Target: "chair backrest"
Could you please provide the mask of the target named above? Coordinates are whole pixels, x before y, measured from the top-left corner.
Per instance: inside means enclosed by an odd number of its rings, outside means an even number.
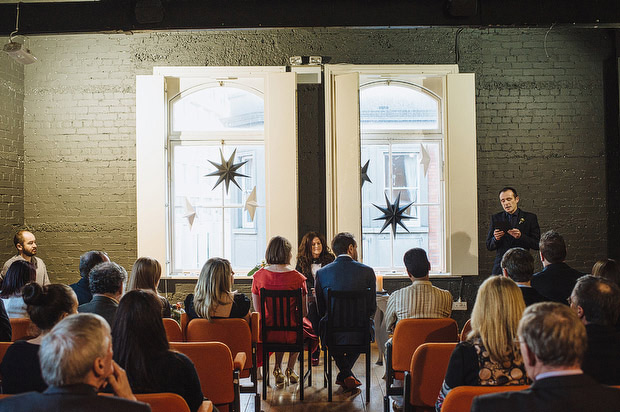
[[[135,394],[138,401],[149,404],[152,412],[168,412],[172,411],[179,412],[190,412],[189,407],[184,399],[180,395],[173,393],[153,393],[151,394]]]
[[[409,370],[411,375],[410,394],[409,403],[415,407],[429,408],[434,406],[439,394],[447,369],[450,357],[457,343],[424,343],[417,348],[412,358]]]
[[[185,341],[186,339],[186,334],[187,328],[189,321],[189,317],[186,312],[183,312],[180,317],[180,324],[184,339]]]
[[[235,395],[234,391],[233,374],[234,366],[231,352],[225,344],[218,342],[170,342],[170,348],[188,356],[193,362],[198,374],[202,390],[204,396],[212,401],[215,405],[226,404],[233,402]]]
[[[327,345],[339,345],[337,340],[342,339],[342,336],[348,336],[347,340],[351,342],[359,341],[359,345],[370,344],[370,319],[364,315],[368,313],[367,304],[372,293],[371,289],[351,291],[337,291],[327,288],[327,328],[326,341]]]
[[[467,336],[471,330],[471,319],[468,319],[464,325],[460,334],[460,341],[462,342],[467,340]]]
[[[295,343],[299,345],[303,344],[303,328],[302,289],[290,290],[272,290],[261,288],[260,292],[261,308],[260,306],[261,330],[261,340],[265,343],[273,339],[274,335],[279,335],[283,333],[290,335],[296,334]]]
[[[170,318],[162,318],[163,323],[166,333],[167,338],[169,342],[181,342],[185,341],[182,331],[181,326],[174,319]]]
[[[510,385],[508,386],[463,386],[457,387],[451,390],[446,397],[443,403],[441,411],[444,412],[469,412],[474,397],[486,394],[510,391],[521,391],[530,387],[526,385]]]
[[[392,341],[392,368],[394,371],[403,372],[409,369],[412,357],[416,350],[421,344],[431,342],[458,342],[458,326],[455,320],[450,318],[440,318],[436,319],[403,319],[397,322]]]
[[[0,342],[0,363],[1,363],[3,358],[6,353],[6,352],[13,342]]]
[[[17,340],[29,337],[36,337],[39,333],[38,329],[32,322],[29,318],[9,318],[12,329],[12,341],[14,342]]]
[[[234,357],[238,352],[245,352],[248,357],[244,369],[249,369],[253,366],[251,354],[252,354],[252,334],[249,324],[243,319],[236,318],[224,319],[214,319],[210,321],[205,319],[197,318],[191,320],[188,325],[186,338],[188,342],[220,342],[226,344]]]

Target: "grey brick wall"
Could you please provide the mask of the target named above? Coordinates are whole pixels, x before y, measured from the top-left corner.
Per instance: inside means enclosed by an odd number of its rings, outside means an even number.
[[[24,164],[23,160],[24,152],[23,120],[24,100],[24,73],[23,66],[15,62],[4,53],[1,53],[0,58],[0,259],[2,263],[16,252],[12,241],[14,233],[24,224]]]
[[[61,35],[32,37],[31,48],[41,61],[25,68],[24,128],[25,164],[25,223],[34,229],[40,242],[40,256],[46,260],[53,281],[73,282],[77,277],[77,258],[88,249],[103,249],[128,269],[136,256],[135,157],[135,75],[152,73],[152,66],[285,65],[290,55],[320,55],[329,57],[331,63],[378,64],[455,64],[455,28],[425,29],[291,29],[122,34]],[[545,41],[546,29],[464,29],[459,38],[461,72],[476,72],[477,86],[480,266],[482,275],[489,272],[494,255],[483,247],[490,214],[500,209],[496,194],[497,188],[511,183],[520,190],[523,209],[538,213],[543,230],[555,228],[565,235],[569,246],[569,263],[584,271],[606,251],[606,215],[602,61],[615,51],[612,40],[605,30],[552,30]]]

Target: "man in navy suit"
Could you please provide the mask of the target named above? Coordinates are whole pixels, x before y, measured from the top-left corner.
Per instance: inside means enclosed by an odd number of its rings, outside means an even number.
[[[620,390],[600,384],[582,372],[581,365],[587,346],[586,329],[572,310],[565,305],[553,302],[543,302],[527,307],[519,324],[518,335],[520,348],[527,374],[534,382],[529,389],[520,391],[495,393],[474,398],[471,409],[472,412],[519,411],[571,412],[576,411],[617,412],[620,408]]]
[[[376,308],[376,278],[372,268],[358,262],[357,245],[353,235],[349,233],[338,233],[332,241],[332,250],[337,256],[336,260],[322,268],[316,274],[315,288],[318,310],[321,317],[321,336],[324,336],[327,318],[327,290],[340,291],[363,291],[370,289],[372,293],[366,305],[367,309],[366,313],[358,313],[360,317],[368,320],[371,324]],[[360,353],[334,353],[333,357],[339,370],[336,383],[349,390],[354,389],[362,384],[353,374],[352,369]],[[350,343],[343,341],[339,343],[345,344]],[[357,345],[359,342],[349,342]]]
[[[518,206],[519,198],[516,189],[509,187],[504,187],[499,193],[499,198],[504,211],[496,214],[492,215],[490,226],[486,241],[487,250],[491,251],[496,250],[496,255],[492,271],[492,275],[502,275],[501,260],[505,252],[510,248],[519,247],[526,249],[539,250],[540,228],[535,214],[522,211]]]
[[[92,314],[75,314],[67,317],[61,321],[43,338],[39,352],[42,377],[49,386],[43,393],[30,392],[0,400],[0,412],[50,412],[54,411],[73,412],[81,411],[98,412],[116,411],[133,412],[146,412],[151,410],[147,404],[137,402],[129,384],[125,371],[113,361],[112,340],[108,324],[102,317]],[[98,396],[97,392],[106,385],[110,385],[116,397]]]

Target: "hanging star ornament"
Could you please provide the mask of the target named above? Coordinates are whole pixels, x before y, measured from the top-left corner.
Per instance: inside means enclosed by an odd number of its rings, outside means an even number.
[[[428,175],[427,174],[430,163],[430,156],[426,149],[425,149],[424,145],[421,145],[422,157],[420,162],[424,167],[424,176]]]
[[[368,175],[369,159],[362,168],[361,171],[361,184],[363,188],[364,183],[367,182],[372,183],[372,182]]]
[[[255,185],[252,191],[246,200],[244,207],[244,210],[247,210],[250,215],[251,221],[254,221],[255,213],[256,209],[258,206],[256,194],[256,187]]]
[[[235,153],[236,155],[236,148],[230,157],[227,161],[224,158],[222,150],[220,148],[221,163],[219,164],[209,160],[210,163],[218,169],[214,172],[210,173],[204,176],[218,176],[218,179],[212,190],[216,188],[221,182],[224,182],[226,187],[226,193],[228,193],[230,182],[234,183],[241,191],[240,185],[236,182],[235,177],[250,177],[248,176],[237,172],[237,170],[245,164],[247,160],[240,163],[234,163]]]
[[[385,220],[384,224],[380,231],[381,234],[387,226],[391,225],[393,236],[396,237],[397,224],[409,232],[408,228],[403,224],[402,220],[407,219],[415,219],[414,217],[404,214],[404,211],[414,203],[412,202],[402,207],[399,206],[400,200],[400,192],[398,195],[396,200],[392,205],[384,192],[386,202],[386,206],[385,208],[372,204],[383,213],[383,215],[372,220]]]
[[[190,230],[191,231],[194,221],[196,217],[196,212],[194,207],[191,203],[187,197],[185,198],[186,204],[185,209],[183,217],[187,219],[189,224]]]

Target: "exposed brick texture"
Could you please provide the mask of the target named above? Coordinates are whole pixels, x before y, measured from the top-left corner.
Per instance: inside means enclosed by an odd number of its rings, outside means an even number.
[[[376,64],[455,64],[455,28],[418,29],[292,29],[123,34],[61,35],[32,37],[30,47],[41,61],[25,68],[24,110],[25,182],[25,223],[34,229],[40,244],[40,256],[46,261],[53,281],[69,282],[77,279],[77,258],[88,249],[103,249],[128,269],[136,256],[135,155],[135,75],[152,73],[153,66],[286,65],[289,55],[329,55],[331,63]],[[569,248],[568,263],[585,272],[607,250],[606,235],[605,152],[602,62],[614,51],[613,37],[603,30],[554,29],[545,37],[546,29],[464,29],[460,35],[460,71],[476,73],[477,91],[479,236],[480,274],[487,276],[492,265],[493,254],[484,247],[489,215],[500,210],[496,192],[502,185],[514,185],[520,190],[522,208],[538,214],[542,230],[555,228],[565,235]],[[7,84],[19,67],[7,72],[5,60],[0,60],[0,84]],[[470,301],[480,278],[467,281],[466,294]],[[10,111],[21,112],[19,96],[9,102]],[[18,211],[10,225],[22,224]],[[7,209],[3,199],[2,214]]]
[[[24,138],[23,134],[24,88],[24,73],[23,66],[17,63],[4,53],[0,53],[0,259],[2,263],[16,252],[13,243],[13,235],[24,223]]]

